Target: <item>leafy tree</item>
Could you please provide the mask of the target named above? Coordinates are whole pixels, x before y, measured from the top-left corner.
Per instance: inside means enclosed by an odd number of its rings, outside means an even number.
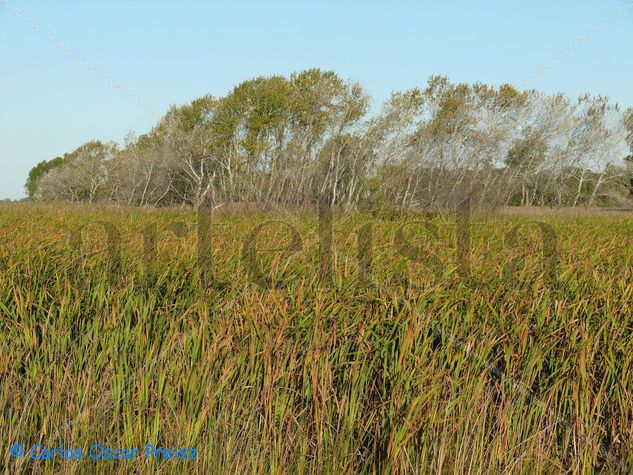
[[[304,205],[327,197],[331,204],[346,209],[363,206],[407,209],[413,207],[453,209],[469,197],[474,206],[521,205],[600,205],[624,197],[630,173],[621,158],[633,151],[633,108],[623,113],[605,97],[584,95],[576,102],[562,94],[549,95],[535,91],[520,91],[510,85],[456,84],[441,76],[432,76],[425,87],[394,93],[379,113],[369,116],[369,97],[358,83],[345,80],[332,71],[312,69],[287,75],[263,76],[244,81],[223,97],[203,96],[183,105],[171,107],[150,132],[139,137],[129,136],[120,151],[115,145],[92,141],[61,157],[38,164],[30,172],[25,187],[30,198],[88,201],[105,200],[142,206],[184,204],[198,207],[205,203],[254,202],[267,204]]]
[[[50,171],[60,166],[66,161],[67,154],[63,157],[56,157],[48,161],[42,161],[40,162],[30,170],[25,186],[28,198],[32,199],[36,198],[39,183],[41,178]]]
[[[82,145],[70,153],[64,155],[62,164],[47,171],[38,181],[37,195],[45,199],[59,200],[64,199],[72,201],[85,201],[92,202],[98,199],[107,179],[107,163],[115,156],[117,149],[116,145],[111,143],[105,144],[99,141],[91,141]]]

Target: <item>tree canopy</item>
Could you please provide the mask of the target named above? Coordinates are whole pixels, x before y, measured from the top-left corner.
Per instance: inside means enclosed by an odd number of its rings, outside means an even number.
[[[457,84],[442,76],[432,76],[425,87],[394,93],[377,112],[371,113],[371,100],[359,83],[345,80],[333,72],[313,69],[284,76],[276,75],[245,80],[224,97],[203,96],[181,106],[172,106],[150,131],[138,137],[129,133],[122,145],[93,140],[62,156],[39,163],[31,170],[25,185],[29,198],[46,200],[101,201],[147,206],[186,205],[197,207],[205,203],[252,202],[281,205],[305,205],[327,197],[331,204],[346,209],[368,206],[451,208],[468,196],[479,206],[523,205],[576,206],[620,203],[628,199],[631,170],[624,159],[633,151],[633,109],[624,112],[605,97],[584,95],[574,101],[562,94],[547,95],[534,90],[521,91],[511,85]]]

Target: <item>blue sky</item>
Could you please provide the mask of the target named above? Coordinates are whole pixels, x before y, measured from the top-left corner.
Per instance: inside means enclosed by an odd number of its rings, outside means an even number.
[[[236,0],[223,2],[75,1],[11,1],[15,5],[121,84],[160,115],[172,104],[184,103],[203,94],[223,95],[239,82],[254,76],[291,72],[312,67],[332,69],[344,77],[360,81],[378,104],[393,91],[424,85],[429,75],[442,74],[457,82],[520,83],[630,0],[438,1],[254,1]],[[38,162],[64,153],[91,139],[122,141],[127,131],[146,132],[156,119],[81,64],[16,15],[0,2],[0,198],[24,196],[23,185],[30,168]],[[573,96],[586,92],[607,95],[627,108],[633,105],[633,7],[581,47],[528,85],[547,92],[564,92]]]

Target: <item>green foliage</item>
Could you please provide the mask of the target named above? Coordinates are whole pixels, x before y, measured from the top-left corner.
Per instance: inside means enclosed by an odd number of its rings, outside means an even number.
[[[521,139],[516,140],[509,152],[506,161],[506,165],[511,168],[531,169],[538,165],[544,161],[549,147],[543,138],[543,134],[533,130],[528,130]]]
[[[65,163],[68,153],[63,157],[57,157],[48,161],[44,161],[40,162],[30,170],[25,186],[28,198],[32,199],[36,197],[39,181],[45,174]]]
[[[179,108],[178,110],[180,131],[189,132],[195,129],[196,127],[209,121],[212,116],[214,111],[215,101],[212,96],[207,95],[194,100],[188,105]]]

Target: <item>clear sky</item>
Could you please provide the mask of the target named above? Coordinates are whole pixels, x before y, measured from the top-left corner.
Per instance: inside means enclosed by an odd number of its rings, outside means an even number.
[[[343,77],[360,81],[378,103],[395,91],[423,85],[431,74],[442,74],[457,82],[520,83],[631,0],[603,0],[355,1],[245,0],[196,2],[134,1],[37,1],[11,0],[12,4],[89,60],[161,115],[172,104],[181,104],[206,93],[222,96],[240,81],[259,75],[282,74],[313,67],[336,70]],[[157,120],[15,14],[0,0],[0,198],[23,198],[23,185],[30,168],[40,161],[60,155],[91,139],[121,141],[129,130],[144,134]],[[633,106],[633,7],[527,86],[549,92],[563,92],[575,96],[583,92],[607,95],[626,107]]]

